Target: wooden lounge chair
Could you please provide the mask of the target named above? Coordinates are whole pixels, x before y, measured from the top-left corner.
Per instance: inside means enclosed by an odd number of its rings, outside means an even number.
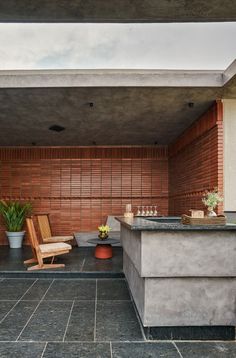
[[[72,241],[74,237],[72,236],[53,236],[52,233],[49,218],[49,214],[39,214],[38,213],[37,218],[42,239],[42,241],[45,243],[52,243],[65,242]]]
[[[54,257],[60,255],[68,253],[72,249],[71,245],[62,242],[60,243],[39,244],[33,222],[32,218],[27,218],[26,221],[29,234],[30,242],[34,258],[24,261],[24,264],[38,263],[37,264],[28,268],[28,270],[37,270],[55,268],[59,268],[66,266],[63,264],[53,264]],[[46,258],[49,258],[51,257],[52,259],[50,264],[46,264],[42,261]]]

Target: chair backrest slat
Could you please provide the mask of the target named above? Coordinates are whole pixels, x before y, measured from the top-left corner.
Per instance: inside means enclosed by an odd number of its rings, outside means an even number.
[[[34,226],[34,224],[32,218],[26,218],[26,222],[29,234],[30,242],[32,247],[35,249],[39,246],[39,244],[36,233]]]
[[[51,237],[52,235],[51,229],[50,226],[49,219],[47,214],[45,214],[39,215],[41,214],[37,215],[38,222],[41,235],[43,240]]]

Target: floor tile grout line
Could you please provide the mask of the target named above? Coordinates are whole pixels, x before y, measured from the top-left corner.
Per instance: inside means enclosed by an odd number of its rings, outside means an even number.
[[[26,291],[21,298],[22,301],[23,299],[23,298],[26,294],[35,284],[38,280],[39,279],[35,279],[35,280],[31,286],[30,286],[28,290],[26,290]]]
[[[110,352],[111,358],[113,358],[112,347],[112,342],[110,340]]]
[[[14,309],[24,296],[33,286],[37,280],[37,278],[24,293],[19,299],[7,313],[0,321],[0,324],[4,321],[13,309]]]
[[[184,358],[183,357],[178,347],[174,341],[172,341],[172,343],[176,349],[180,357],[180,358]]]
[[[45,353],[48,342],[46,342],[43,350],[40,358],[43,358],[44,354]]]
[[[62,341],[65,342],[65,339],[66,335],[69,325],[70,320],[74,306],[75,302],[75,300],[73,300],[72,303],[71,308],[70,310],[68,319],[64,334],[63,339]]]
[[[80,272],[83,272],[83,270],[85,263],[86,259],[84,257],[81,267]]]
[[[96,278],[96,282],[95,297],[95,305],[94,320],[94,342],[96,342],[96,331],[97,317],[96,318],[97,314],[97,280]]]
[[[27,321],[25,325],[22,329],[20,333],[16,339],[16,341],[18,341],[25,328],[26,328],[31,319],[39,306],[43,300],[47,293],[51,287],[54,281],[53,279],[46,291],[37,305]]]

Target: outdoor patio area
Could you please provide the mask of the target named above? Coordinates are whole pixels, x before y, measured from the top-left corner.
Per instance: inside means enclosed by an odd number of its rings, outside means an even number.
[[[159,342],[146,340],[145,336],[127,287],[125,279],[30,279],[2,279],[0,283],[1,296],[0,301],[0,357],[32,357],[36,358],[41,357],[92,357],[110,358],[177,357],[236,357],[236,344],[232,342],[195,342],[165,341]]]
[[[58,257],[57,262],[60,263],[65,264],[65,268],[36,271],[27,271],[27,267],[22,263],[26,260],[32,257],[32,252],[30,246],[25,246],[21,249],[11,249],[7,246],[2,246],[0,250],[0,278],[7,277],[29,278],[30,277],[38,278],[42,277],[65,278],[83,278],[87,277],[92,278],[115,278],[124,277],[122,268],[123,262],[122,258],[123,254],[123,251],[121,247],[113,247],[113,259],[99,260],[94,257],[94,247],[73,247],[72,251],[69,254]]]

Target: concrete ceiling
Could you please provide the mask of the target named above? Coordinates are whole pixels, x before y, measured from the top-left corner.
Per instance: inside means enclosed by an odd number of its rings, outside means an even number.
[[[140,0],[39,0],[6,0],[0,2],[0,21],[3,22],[174,22],[227,21],[236,21],[236,2],[231,0]]]
[[[34,88],[12,89],[0,89],[0,140],[1,146],[16,145],[31,145],[33,142],[40,146],[53,145],[57,146],[70,145],[127,145],[151,145],[155,143],[160,144],[169,144],[180,134],[210,106],[215,98],[219,98],[221,94],[220,89],[214,88],[141,88],[127,87],[119,88],[109,87],[98,87],[96,88]],[[52,132],[48,128],[53,125],[59,125],[67,128],[61,132]],[[193,102],[195,106],[189,107],[188,102]],[[89,106],[92,101],[93,107]]]
[[[224,71],[198,71],[130,70],[42,71],[0,71],[0,146],[32,145],[45,146],[50,145],[54,146],[103,145],[138,145],[169,144],[176,138],[213,104],[214,100],[224,98],[236,98],[236,60]],[[49,126],[58,125],[65,127],[65,131],[59,132],[50,131]]]

